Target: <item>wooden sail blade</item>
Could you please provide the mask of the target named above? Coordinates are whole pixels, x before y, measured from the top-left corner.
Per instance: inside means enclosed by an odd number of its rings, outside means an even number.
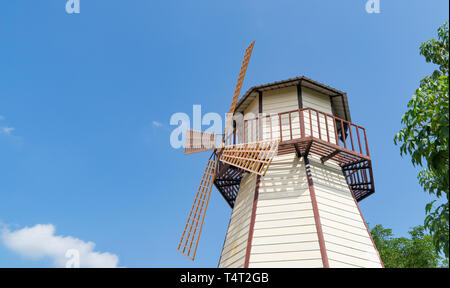
[[[192,130],[188,129],[186,132],[186,138],[184,154],[189,154],[201,152],[206,151],[214,150],[216,146],[217,136],[216,134],[196,130]]]
[[[190,213],[177,250],[189,258],[193,260],[195,259],[196,252],[206,212],[215,175],[218,159],[212,160],[210,159],[207,164],[204,174],[199,187]]]
[[[225,146],[219,160],[223,162],[253,173],[264,176],[270,166],[272,159],[276,156],[278,152],[279,140],[274,140],[239,144],[235,145]]]
[[[234,94],[229,112],[229,117],[227,117],[225,128],[225,132],[224,134],[226,137],[228,129],[231,123],[232,117],[235,111],[240,92],[245,76],[246,72],[250,59],[253,49],[255,41],[253,41],[248,47],[245,52],[245,53],[243,61],[236,86]]]

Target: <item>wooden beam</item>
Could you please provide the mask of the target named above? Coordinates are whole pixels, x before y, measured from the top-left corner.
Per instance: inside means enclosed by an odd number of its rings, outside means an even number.
[[[373,183],[365,183],[359,184],[360,183],[356,184],[347,184],[355,190],[364,191],[372,191],[372,189],[368,188],[360,188],[357,186],[367,186]]]
[[[297,91],[298,103],[298,107],[299,109],[303,108],[303,102],[302,91],[301,87],[302,81],[300,80],[299,84],[297,86]]]
[[[225,187],[231,186],[235,186],[240,184],[240,182],[235,182],[231,183],[228,183],[224,184],[216,183],[216,186]]]
[[[345,171],[351,171],[358,170],[369,169],[370,167],[370,165],[366,164],[362,165],[364,166],[348,167],[342,167],[342,170]]]
[[[350,163],[340,166],[343,168],[347,168],[350,167],[354,165],[360,164],[368,160],[366,159],[363,159]]]
[[[259,113],[263,113],[263,101],[262,103],[263,99],[262,101],[263,96],[263,92],[262,91],[258,91],[259,103]]]
[[[306,157],[309,155],[310,149],[312,145],[312,140],[308,145],[303,156]]]
[[[326,156],[321,157],[321,159],[320,159],[322,163],[324,163],[333,157],[339,154],[340,153],[342,152],[340,150],[336,150],[334,151],[333,152]]]
[[[194,260],[196,253],[202,229],[204,220],[210,197],[212,186],[214,182],[214,177],[217,167],[218,159],[210,160],[209,159],[200,184],[193,204],[181,238],[177,250],[192,260]]]
[[[264,176],[268,169],[274,156],[276,156],[278,152],[279,141],[277,138],[276,140],[272,140],[234,145],[224,147],[223,153],[221,154],[220,161],[247,171],[253,173]]]
[[[259,110],[259,114],[256,119],[258,119],[258,122],[255,124],[258,125],[257,132],[258,130],[258,141],[264,140],[263,139],[263,129],[261,125],[261,119],[263,111],[263,93],[262,91],[258,91],[258,95],[259,99],[258,98]]]
[[[214,150],[216,148],[217,136],[216,134],[196,130],[192,130],[188,129],[186,132],[184,154],[191,154],[201,152]]]
[[[239,183],[241,181],[241,177],[239,178],[235,178],[237,179],[231,178],[217,178],[216,177],[215,182],[221,182],[219,181],[228,182],[235,182]]]
[[[298,143],[294,143],[294,145],[296,152],[297,157],[300,158],[301,157],[301,153],[300,149],[298,145]]]
[[[248,235],[246,250],[244,266],[244,268],[249,268],[249,263],[251,252],[253,237],[254,228],[256,216],[256,212],[257,204],[259,196],[259,188],[261,179],[261,175],[257,175],[253,200],[252,211],[250,225]]]
[[[252,52],[254,45],[255,41],[253,41],[248,47],[245,52],[244,58],[239,75],[235,90],[234,95],[232,99],[232,103],[229,112],[229,114],[234,115],[240,92],[245,76],[246,72]],[[226,137],[228,130],[229,127],[231,123],[232,117],[228,117],[226,121],[225,129],[224,133],[224,137]]]
[[[318,237],[323,267],[324,268],[329,268],[329,265],[327,253],[326,246],[323,233],[318,206],[313,181],[309,160],[305,155],[304,160],[305,166],[308,183],[313,211],[315,222],[316,229]]]

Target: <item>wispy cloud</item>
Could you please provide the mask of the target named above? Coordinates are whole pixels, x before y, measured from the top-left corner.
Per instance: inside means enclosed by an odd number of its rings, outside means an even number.
[[[79,252],[80,267],[90,268],[103,267],[117,267],[119,260],[117,255],[106,252],[102,253],[94,251],[95,246],[95,242],[88,242],[69,236],[63,236],[55,235],[55,227],[51,224],[38,224],[34,226],[12,231],[5,227],[0,232],[0,239],[6,247],[26,258],[36,260],[46,258],[50,258],[56,267],[64,267],[69,259],[66,256],[67,251],[73,249]]]
[[[1,125],[0,128],[0,134],[10,135],[15,129],[14,127],[3,126],[5,125],[4,123],[2,127]],[[0,122],[4,121],[6,118],[2,115],[0,115]]]
[[[15,130],[15,128],[6,126],[2,126],[4,127],[0,127],[0,134],[4,134],[8,135],[12,134],[10,133]]]
[[[153,121],[152,124],[154,127],[160,127],[164,126],[163,123],[157,121]]]

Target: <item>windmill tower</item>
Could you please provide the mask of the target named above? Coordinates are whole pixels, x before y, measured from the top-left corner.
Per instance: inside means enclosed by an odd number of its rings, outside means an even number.
[[[237,102],[254,43],[247,48],[229,114],[235,116],[227,118],[224,135],[216,135],[198,131],[187,130],[185,154],[213,150],[178,247],[180,252],[194,260],[212,185],[216,187],[233,210],[231,216],[218,267],[384,267],[358,205],[359,201],[374,193],[374,183],[366,132],[364,128],[351,122],[346,93],[304,77],[299,77],[254,87],[249,90]]]

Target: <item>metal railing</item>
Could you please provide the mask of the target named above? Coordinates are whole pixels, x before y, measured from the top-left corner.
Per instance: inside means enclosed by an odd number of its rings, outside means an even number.
[[[281,139],[281,145],[308,139],[315,140],[332,146],[336,146],[347,151],[367,157],[371,157],[370,156],[366,132],[365,128],[330,114],[309,107],[290,111],[265,115],[259,115],[253,118],[243,120],[226,139],[226,145],[252,142],[266,140]]]

